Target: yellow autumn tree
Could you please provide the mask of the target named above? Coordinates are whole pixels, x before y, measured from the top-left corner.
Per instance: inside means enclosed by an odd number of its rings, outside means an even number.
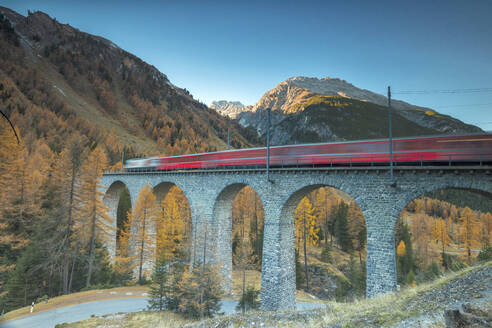
[[[474,215],[473,211],[469,207],[465,207],[461,212],[458,220],[461,224],[459,231],[459,236],[462,246],[467,251],[465,256],[469,265],[471,262],[471,252],[472,246],[474,242],[474,232],[476,231]]]
[[[103,149],[99,146],[92,151],[83,165],[81,170],[83,173],[82,177],[81,196],[82,208],[79,222],[77,222],[76,226],[79,236],[87,246],[89,255],[88,260],[88,270],[86,286],[90,285],[95,255],[96,240],[98,239],[102,242],[105,242],[107,237],[111,232],[113,219],[106,214],[108,210],[103,201],[104,194],[101,190],[100,177],[101,179],[103,169],[108,166],[106,154]]]
[[[296,210],[295,215],[295,230],[298,242],[298,250],[302,241],[304,253],[305,274],[306,282],[306,289],[309,290],[309,283],[307,265],[308,265],[307,252],[307,247],[317,245],[318,239],[319,239],[318,235],[319,229],[316,224],[316,215],[315,217],[312,204],[306,196],[301,201]]]
[[[441,245],[442,253],[445,253],[445,248],[450,244],[451,240],[449,236],[448,231],[445,220],[441,218],[438,218],[434,220],[434,224],[431,231],[431,234],[434,240],[438,241]]]
[[[113,268],[116,273],[120,276],[122,280],[130,280],[132,276],[132,273],[136,265],[135,260],[135,256],[131,254],[130,247],[131,230],[132,222],[132,216],[130,211],[127,214],[127,221],[126,219],[123,229],[119,233],[119,240],[118,247],[116,251],[116,255],[114,259],[114,263]]]
[[[157,218],[159,214],[159,210],[155,201],[156,198],[148,184],[140,192],[138,198],[132,211],[128,217],[128,221],[131,222],[131,238],[138,269],[138,281],[142,281],[145,275],[143,266],[146,261],[152,261],[155,256],[155,235],[153,232],[155,228]]]
[[[51,174],[55,187],[52,192],[54,197],[58,200],[58,210],[61,216],[58,229],[61,236],[61,243],[60,247],[62,266],[62,291],[64,295],[70,292],[69,287],[71,285],[69,276],[70,267],[76,259],[76,250],[80,242],[74,236],[74,230],[75,222],[79,221],[81,213],[78,206],[80,200],[80,170],[84,154],[83,150],[82,139],[77,136],[73,136],[68,142],[66,146],[57,157]]]
[[[164,255],[167,261],[171,262],[182,259],[186,256],[186,244],[187,224],[186,219],[180,210],[180,207],[175,195],[171,194],[164,198],[161,204],[161,207],[157,221],[157,257]]]
[[[12,204],[15,200],[14,196],[18,194],[18,189],[19,185],[17,181],[21,167],[24,163],[23,148],[17,141],[16,137],[8,123],[2,117],[0,120],[0,215],[0,247],[14,251],[20,250],[26,245],[27,241],[23,235],[15,226],[19,223],[16,218],[9,213],[12,209]],[[8,252],[0,252],[0,272],[6,274],[12,271],[15,267],[15,263],[9,263],[4,259],[4,255]],[[0,291],[3,286],[3,281],[0,281]]]
[[[397,248],[397,255],[401,257],[405,255],[406,253],[406,248],[405,244],[403,240],[401,240]]]

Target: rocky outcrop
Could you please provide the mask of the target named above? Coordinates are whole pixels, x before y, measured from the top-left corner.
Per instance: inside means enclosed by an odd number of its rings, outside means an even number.
[[[219,113],[224,116],[227,116],[231,118],[235,118],[238,114],[248,109],[240,102],[236,101],[232,101],[220,100],[218,101],[212,101],[212,102],[209,107],[215,110]]]
[[[323,124],[319,121],[310,119],[309,114],[303,113],[309,107],[313,97],[325,96],[336,97],[348,100],[356,100],[362,103],[378,105],[382,108],[386,108],[387,100],[385,96],[366,90],[358,88],[343,80],[336,78],[325,78],[293,77],[279,84],[267,93],[253,106],[245,108],[236,116],[241,125],[254,127],[259,135],[264,135],[266,130],[266,108],[272,108],[272,124],[274,132],[273,141],[279,144],[287,142],[294,143],[300,142],[331,141],[348,139],[348,135],[332,133],[334,126]],[[439,113],[431,109],[412,105],[398,100],[392,100],[392,106],[397,114],[414,124],[426,129],[432,133],[458,133],[481,132],[482,130],[474,126],[466,124],[454,118]],[[301,129],[312,137],[312,141],[296,137]],[[344,124],[343,112],[341,110],[339,124]],[[380,125],[387,125],[387,119],[380,121]],[[369,137],[374,134],[373,131],[367,131]],[[305,124],[311,120],[315,124]]]

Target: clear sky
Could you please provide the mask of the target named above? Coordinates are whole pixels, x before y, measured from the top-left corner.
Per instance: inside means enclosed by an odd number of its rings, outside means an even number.
[[[394,98],[405,100],[413,104],[429,107],[492,131],[492,0],[430,1],[311,1],[307,0],[257,1],[221,1],[191,0],[131,1],[1,0],[0,4],[26,15],[28,10],[40,10],[85,32],[102,36],[153,65],[168,76],[172,83],[189,90],[195,98],[207,104],[214,100],[235,100],[248,105],[256,103],[264,93],[282,81],[292,76],[339,77],[359,87],[383,94],[389,84],[395,92],[401,90],[440,90],[480,88],[482,92],[466,93],[395,94]]]

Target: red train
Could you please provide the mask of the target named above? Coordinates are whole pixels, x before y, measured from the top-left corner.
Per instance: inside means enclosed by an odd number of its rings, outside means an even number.
[[[473,134],[471,135],[400,138],[393,139],[393,160],[396,165],[432,165],[441,164],[452,165],[472,163],[492,164],[492,134]],[[389,161],[389,139],[380,139],[376,140],[367,140],[280,146],[270,146],[270,167],[317,166],[386,165]],[[156,157],[128,160],[124,167],[129,171],[188,169],[222,168],[241,167],[265,167],[267,152],[265,147],[257,148],[243,149],[165,157]]]

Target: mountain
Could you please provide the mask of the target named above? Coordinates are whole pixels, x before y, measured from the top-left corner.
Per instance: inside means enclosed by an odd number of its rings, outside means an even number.
[[[222,115],[225,116],[232,118],[234,118],[240,113],[247,109],[246,108],[241,102],[235,101],[231,101],[221,100],[219,101],[212,101],[212,102],[209,107],[215,110]]]
[[[261,142],[253,132],[243,128],[236,122],[222,116],[198,101],[185,89],[173,85],[165,74],[104,38],[85,33],[67,24],[63,24],[41,12],[28,12],[27,18],[7,8],[0,7],[0,105],[18,128],[25,141],[33,142],[41,139],[56,151],[61,151],[65,140],[73,134],[83,135],[89,145],[104,143],[114,163],[124,148],[128,156],[136,155],[193,153],[225,149],[228,129],[231,133],[231,145],[235,148],[252,146]]]
[[[293,77],[279,84],[274,88],[266,93],[254,106],[247,107],[235,117],[242,126],[254,128],[259,135],[264,135],[266,126],[266,108],[272,108],[272,143],[278,144],[329,141],[368,138],[387,137],[387,97],[367,90],[360,89],[345,81],[337,78],[327,78]],[[445,133],[482,132],[479,128],[469,125],[449,116],[441,114],[431,109],[412,105],[398,100],[392,100],[394,131],[394,136],[404,136]]]

